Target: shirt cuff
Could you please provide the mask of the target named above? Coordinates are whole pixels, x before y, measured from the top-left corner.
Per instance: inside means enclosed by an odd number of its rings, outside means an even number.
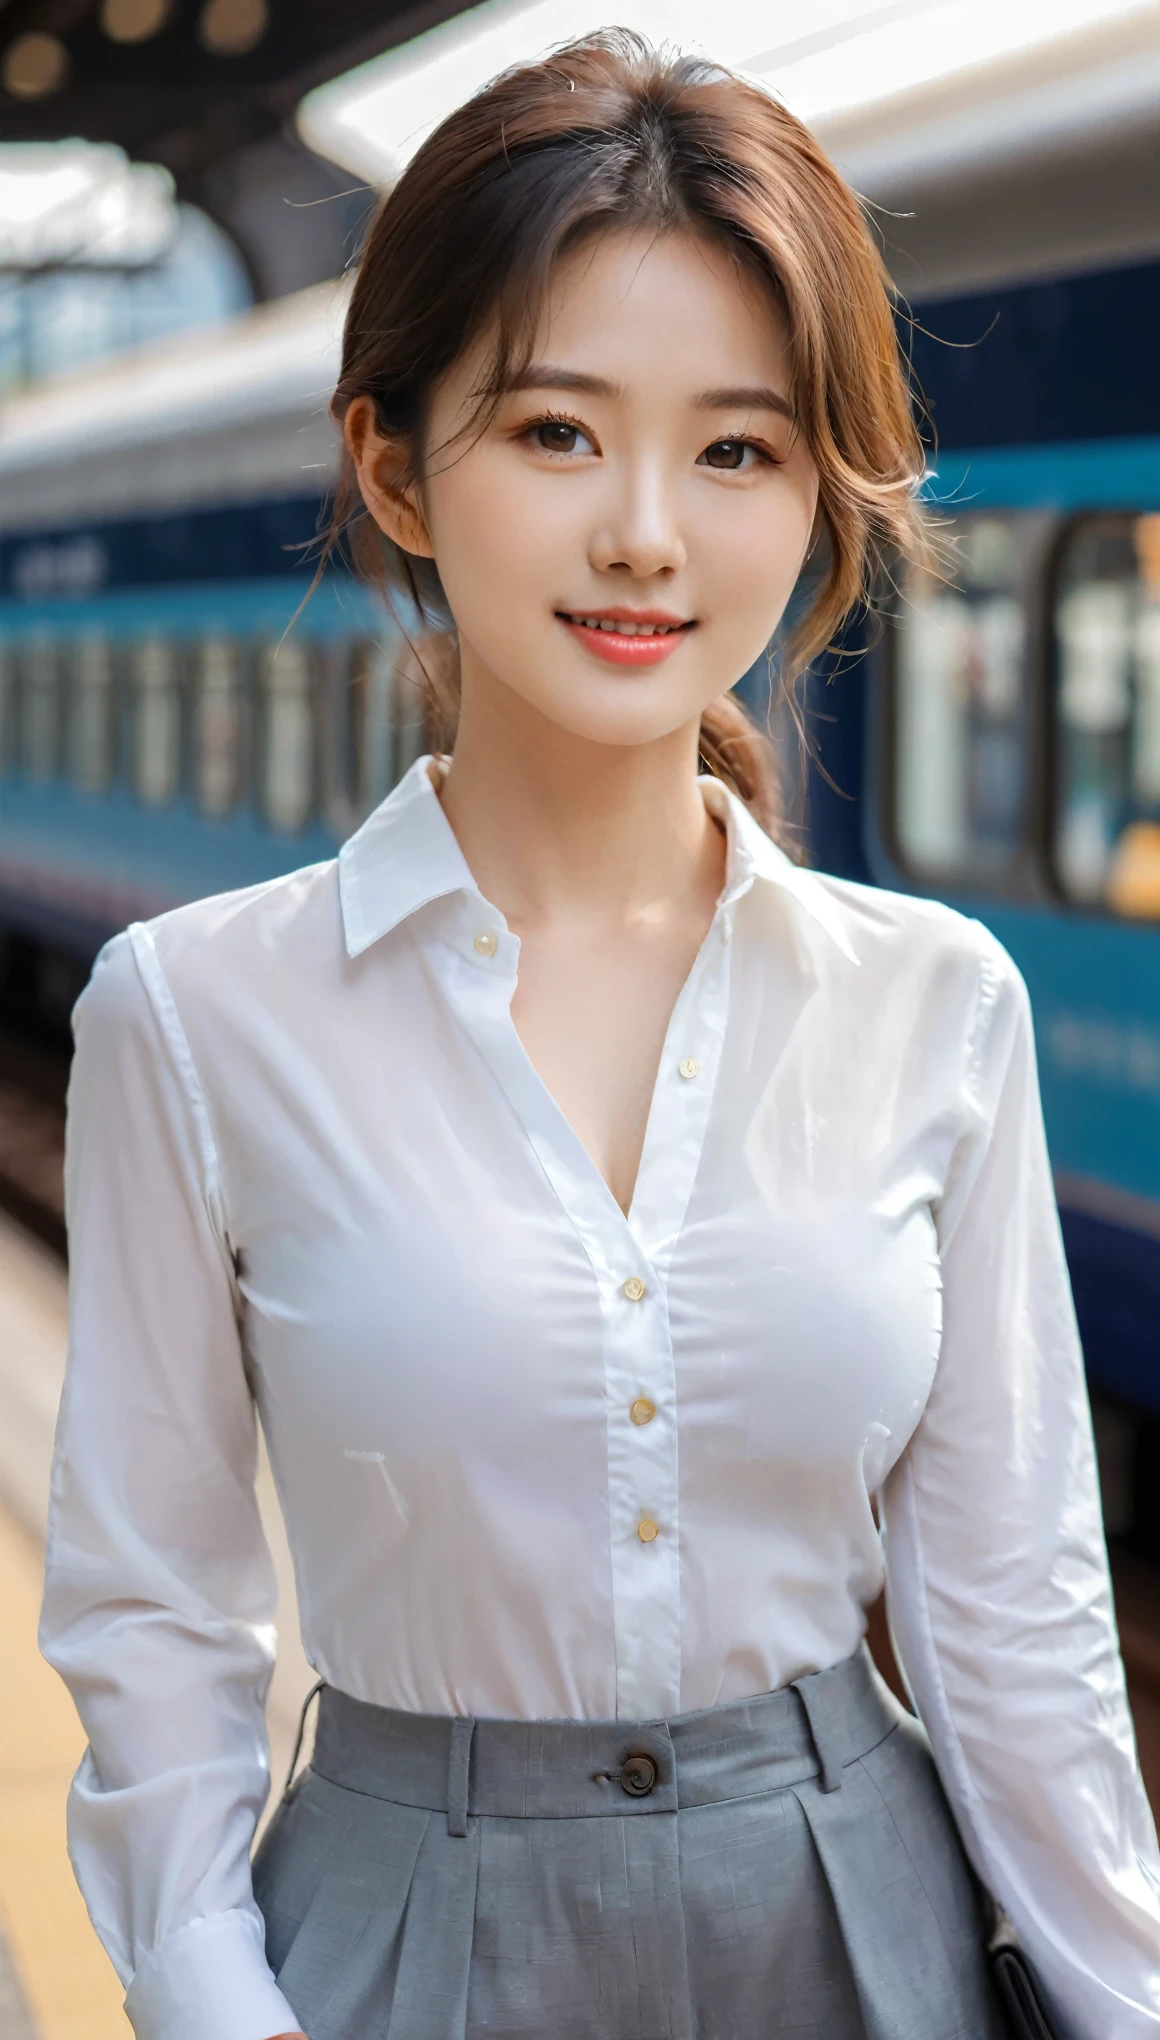
[[[263,1927],[258,1913],[236,1910],[202,1919],[172,1934],[142,1960],[126,1993],[125,2009],[138,2040],[270,2040],[275,2036],[300,2030],[300,2022],[275,1983],[265,1957]]]

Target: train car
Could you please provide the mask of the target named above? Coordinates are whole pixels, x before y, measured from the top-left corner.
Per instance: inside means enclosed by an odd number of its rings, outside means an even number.
[[[810,790],[811,852],[821,865],[873,883],[934,894],[987,922],[1018,962],[1032,995],[1051,1157],[1101,1440],[1109,1520],[1144,1553],[1160,1559],[1160,468],[1160,392],[1154,366],[1160,315],[1160,265],[1144,261],[1127,268],[1093,269],[919,305],[913,362],[933,427],[928,487],[940,569],[912,575],[885,606],[883,626],[859,665],[811,688],[812,732],[833,786],[815,774]]]
[[[48,386],[0,411],[0,996],[6,1010],[59,1028],[102,940],[127,922],[206,892],[247,884],[328,855],[381,797],[423,744],[421,700],[397,623],[342,570],[328,571],[314,590],[320,524],[337,465],[326,401],[336,375],[344,290],[328,285],[231,323]]]

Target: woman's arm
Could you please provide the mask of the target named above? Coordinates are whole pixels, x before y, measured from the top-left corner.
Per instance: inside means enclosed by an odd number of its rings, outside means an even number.
[[[918,1430],[887,1483],[884,1499],[889,1611],[899,1651],[974,1867],[1014,1922],[1066,2034],[1077,2040],[1139,2040],[1160,2034],[1160,1870],[1153,1824],[1139,1777],[1112,1609],[1084,1376],[1043,1133],[1029,1005],[1023,983],[1004,952],[982,930],[982,984],[967,1085],[967,1121],[938,1217],[943,1278],[943,1337],[936,1381]]]
[[[127,1989],[126,2009],[141,2040],[263,2040],[292,2028],[294,2016],[265,1964],[263,1923],[252,1896],[248,1851],[269,1784],[263,1709],[274,1649],[275,1586],[254,1497],[255,1417],[242,1361],[217,1155],[201,1089],[147,929],[137,928],[108,946],[76,1013],[77,1052],[70,1089],[66,1179],[70,1240],[70,1350],[53,1477],[41,1646],[70,1686],[90,1742],[68,1800],[70,1852],[92,1918]]]

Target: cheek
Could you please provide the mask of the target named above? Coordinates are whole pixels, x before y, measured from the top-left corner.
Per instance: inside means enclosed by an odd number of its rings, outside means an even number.
[[[437,564],[448,599],[462,629],[470,629],[471,621],[493,615],[514,619],[517,607],[530,601],[542,610],[546,591],[558,584],[560,564],[574,560],[578,539],[566,490],[538,490],[515,486],[503,467],[468,458],[433,485],[429,498],[429,518]]]
[[[698,547],[706,594],[719,615],[724,604],[730,612],[752,616],[781,612],[797,578],[808,545],[814,507],[797,491],[777,487],[750,493],[720,491],[722,499],[702,516]]]

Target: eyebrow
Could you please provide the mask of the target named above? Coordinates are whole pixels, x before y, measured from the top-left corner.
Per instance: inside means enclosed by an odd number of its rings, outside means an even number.
[[[599,397],[615,398],[623,395],[623,387],[605,378],[548,364],[530,366],[504,385],[504,394],[514,394],[535,390],[559,390]]]
[[[609,379],[551,364],[531,365],[506,386],[505,395],[535,390],[556,390],[597,397],[613,399],[624,396],[623,387]],[[789,399],[770,386],[748,385],[713,388],[697,394],[693,400],[694,407],[701,410],[745,409],[774,411],[793,422],[796,413]]]
[[[794,407],[788,398],[769,386],[756,385],[716,388],[699,394],[694,400],[696,407],[702,409],[732,409],[769,410],[779,413],[792,422],[796,416]]]

